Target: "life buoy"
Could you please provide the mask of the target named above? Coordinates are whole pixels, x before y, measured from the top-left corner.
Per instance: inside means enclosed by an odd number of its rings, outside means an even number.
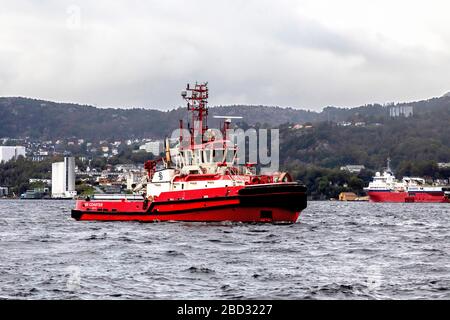
[[[290,174],[286,172],[282,172],[278,179],[278,182],[291,182],[293,181],[292,178]]]
[[[259,184],[261,180],[259,177],[255,177],[251,179],[252,183],[253,184]]]

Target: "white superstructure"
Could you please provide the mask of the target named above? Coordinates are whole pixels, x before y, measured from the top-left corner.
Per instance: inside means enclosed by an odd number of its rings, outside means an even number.
[[[366,188],[363,188],[367,191],[390,191],[397,190],[401,188],[401,184],[397,181],[394,175],[389,171],[384,171],[382,175],[380,172],[376,172],[376,174],[373,178],[373,181],[368,184],[370,185]]]
[[[166,159],[170,159],[172,167],[156,171],[149,181],[142,180],[140,185],[134,189],[135,192],[141,190],[146,184],[146,194],[152,196],[159,196],[162,192],[182,190],[189,190],[211,188],[220,188],[234,186],[242,186],[250,182],[250,176],[257,174],[255,168],[244,166],[237,171],[236,167],[237,155],[237,146],[231,144],[231,141],[219,140],[208,142],[197,146],[193,149],[187,148],[182,148],[180,141],[175,141],[175,145],[171,148],[168,139],[166,145]],[[195,179],[195,175],[210,175],[199,180]],[[194,179],[186,179],[187,176],[194,177]]]
[[[63,162],[52,163],[52,198],[74,198],[77,194],[75,190],[75,159],[72,157],[65,157]]]
[[[442,192],[442,186],[433,186],[427,185],[425,180],[423,178],[413,177],[404,177],[402,181],[405,187],[408,192]]]

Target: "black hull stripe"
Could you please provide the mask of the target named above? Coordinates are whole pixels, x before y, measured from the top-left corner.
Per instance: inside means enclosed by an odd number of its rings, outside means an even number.
[[[238,200],[248,202],[250,202],[246,200],[250,200],[254,203],[252,205],[246,204],[237,204],[225,205],[209,207],[205,207],[193,209],[179,210],[172,211],[172,212],[167,214],[177,213],[183,211],[190,211],[209,210],[215,208],[221,208],[231,206],[238,206],[245,207],[257,205],[259,199],[265,200],[269,198],[275,198],[278,196],[284,197],[288,196],[297,199],[299,203],[303,203],[302,204],[303,209],[306,208],[306,195],[303,193],[277,193],[279,194],[263,195],[254,194],[256,195],[236,196],[228,196],[205,198],[188,199],[186,200],[178,199],[170,201],[156,201],[151,203],[146,212],[142,212],[142,215],[153,214],[165,214],[167,213],[155,213],[153,212],[156,206],[165,205],[181,204],[192,203],[201,201],[202,202],[220,201],[227,200]],[[71,210],[74,211],[79,211],[88,214],[110,214],[103,211],[91,211]],[[281,203],[276,204],[271,204],[265,205],[268,207],[289,207],[288,205],[284,205]],[[122,212],[115,212],[111,214],[119,214]],[[124,211],[123,214],[127,214]],[[129,213],[132,214],[137,214],[135,213]]]
[[[205,198],[185,199],[178,199],[162,201],[156,201],[152,202],[146,212],[151,212],[155,206],[164,205],[170,204],[171,205],[175,203],[178,204],[193,203],[201,201],[202,202],[220,201],[227,200],[236,200],[251,199],[249,198],[255,199],[260,198],[267,199],[268,197],[272,198],[289,196],[289,197],[301,199],[307,195],[302,192],[297,192],[295,193],[288,193],[264,194],[253,194],[245,195],[229,196],[209,197]]]

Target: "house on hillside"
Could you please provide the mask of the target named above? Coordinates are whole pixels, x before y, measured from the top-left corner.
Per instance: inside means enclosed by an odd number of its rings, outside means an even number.
[[[340,169],[342,171],[347,171],[351,173],[359,173],[366,168],[365,167],[364,165],[347,165],[345,166],[341,166]]]

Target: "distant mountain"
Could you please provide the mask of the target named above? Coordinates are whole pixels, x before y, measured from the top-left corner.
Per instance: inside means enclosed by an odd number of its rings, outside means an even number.
[[[371,169],[378,170],[383,167],[387,158],[391,157],[393,167],[399,170],[398,174],[415,175],[423,174],[432,175],[433,170],[416,169],[421,166],[432,166],[436,163],[443,162],[450,162],[450,97],[442,97],[427,100],[396,105],[397,106],[412,106],[414,113],[411,117],[389,117],[389,108],[394,106],[387,106],[373,105],[350,109],[325,108],[324,112],[329,114],[333,120],[347,118],[346,123],[327,122],[317,123],[311,129],[295,130],[285,125],[281,126],[280,135],[281,145],[280,152],[283,156],[284,165],[297,164],[299,168],[311,164],[321,167],[334,168],[349,164],[362,164]],[[412,165],[417,167],[412,170]]]
[[[22,138],[27,137],[42,139],[68,138],[72,137],[92,139],[110,139],[149,137],[160,138],[170,134],[173,129],[178,127],[180,119],[187,120],[187,113],[185,108],[180,108],[168,111],[145,109],[126,109],[98,108],[90,106],[67,103],[61,103],[17,97],[0,98],[0,137]],[[320,114],[316,112],[287,108],[256,106],[222,106],[210,108],[210,126],[216,127],[218,120],[214,119],[213,115],[238,115],[243,117],[243,121],[250,125],[267,123],[271,125],[278,125],[285,122],[301,122],[316,121],[320,118]]]
[[[68,103],[61,103],[18,97],[2,97],[0,101],[0,137],[20,138],[29,137],[37,139],[57,139],[74,137],[89,139],[120,139],[149,137],[154,138],[160,138],[170,134],[173,129],[178,127],[179,118],[187,120],[187,113],[184,107],[168,111],[145,109],[126,109],[98,108],[90,106]],[[389,107],[376,104],[353,108],[345,108],[327,107],[321,112],[317,112],[291,108],[239,105],[210,107],[210,127],[217,127],[218,121],[212,117],[218,115],[243,116],[243,121],[248,125],[265,124],[276,126],[286,123],[296,124],[310,122],[315,123],[324,121],[331,122],[363,120],[375,122],[381,121],[387,117]],[[412,105],[416,115],[447,108],[450,97],[443,97],[400,105]]]

